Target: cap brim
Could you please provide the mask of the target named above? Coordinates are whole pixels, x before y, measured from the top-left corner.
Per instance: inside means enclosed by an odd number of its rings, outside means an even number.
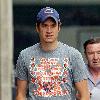
[[[56,17],[55,17],[51,15],[48,16],[46,16],[41,19],[41,22],[45,22],[48,18],[53,18],[57,24],[58,20]]]

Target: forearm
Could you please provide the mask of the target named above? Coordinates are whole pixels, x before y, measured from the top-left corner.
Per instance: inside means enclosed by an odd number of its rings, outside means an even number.
[[[24,95],[20,93],[17,93],[16,96],[16,100],[26,100],[26,95],[24,93]]]
[[[78,100],[90,100],[90,94],[88,89],[87,80],[83,80],[77,83],[75,83],[76,87],[77,88],[80,99]]]
[[[90,100],[90,94],[88,90],[88,88],[86,92],[81,92],[80,95],[80,100]]]
[[[24,98],[20,97],[16,97],[16,100],[27,100]]]
[[[90,100],[90,95],[86,95],[82,96],[81,95],[77,93],[76,96],[76,100]]]
[[[17,84],[16,93],[16,100],[26,100],[27,87],[27,81],[23,80],[17,80]]]
[[[85,97],[80,97],[80,100],[90,100],[90,97],[88,96],[83,96]]]
[[[26,97],[25,96],[17,95],[16,98],[16,100],[26,100]]]

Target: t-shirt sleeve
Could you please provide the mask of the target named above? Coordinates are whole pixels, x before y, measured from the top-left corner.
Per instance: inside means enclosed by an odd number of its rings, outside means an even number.
[[[73,78],[74,82],[79,82],[80,81],[88,78],[88,75],[85,64],[83,60],[82,56],[80,52],[76,50],[77,51],[73,53],[72,60],[72,68]]]
[[[26,68],[25,64],[24,57],[20,52],[20,54],[17,61],[15,72],[15,77],[21,80],[27,80],[28,76],[27,66]]]

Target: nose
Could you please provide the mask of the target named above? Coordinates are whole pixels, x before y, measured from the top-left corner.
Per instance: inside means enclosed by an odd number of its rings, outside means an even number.
[[[99,57],[97,53],[94,53],[94,59],[98,59],[98,57]]]
[[[48,26],[47,29],[47,33],[51,33],[52,31],[50,26]]]

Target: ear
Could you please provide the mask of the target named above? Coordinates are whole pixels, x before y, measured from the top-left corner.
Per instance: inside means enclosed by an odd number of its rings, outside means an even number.
[[[87,63],[88,63],[86,51],[84,51],[84,62]]]
[[[84,54],[86,58],[86,51],[84,51]]]
[[[87,59],[87,57],[88,59],[87,54],[85,50],[84,53],[85,59]]]
[[[36,30],[39,34],[39,27],[37,26],[37,22],[36,24]]]
[[[58,26],[58,30],[59,32],[61,28],[59,27],[61,26]]]

